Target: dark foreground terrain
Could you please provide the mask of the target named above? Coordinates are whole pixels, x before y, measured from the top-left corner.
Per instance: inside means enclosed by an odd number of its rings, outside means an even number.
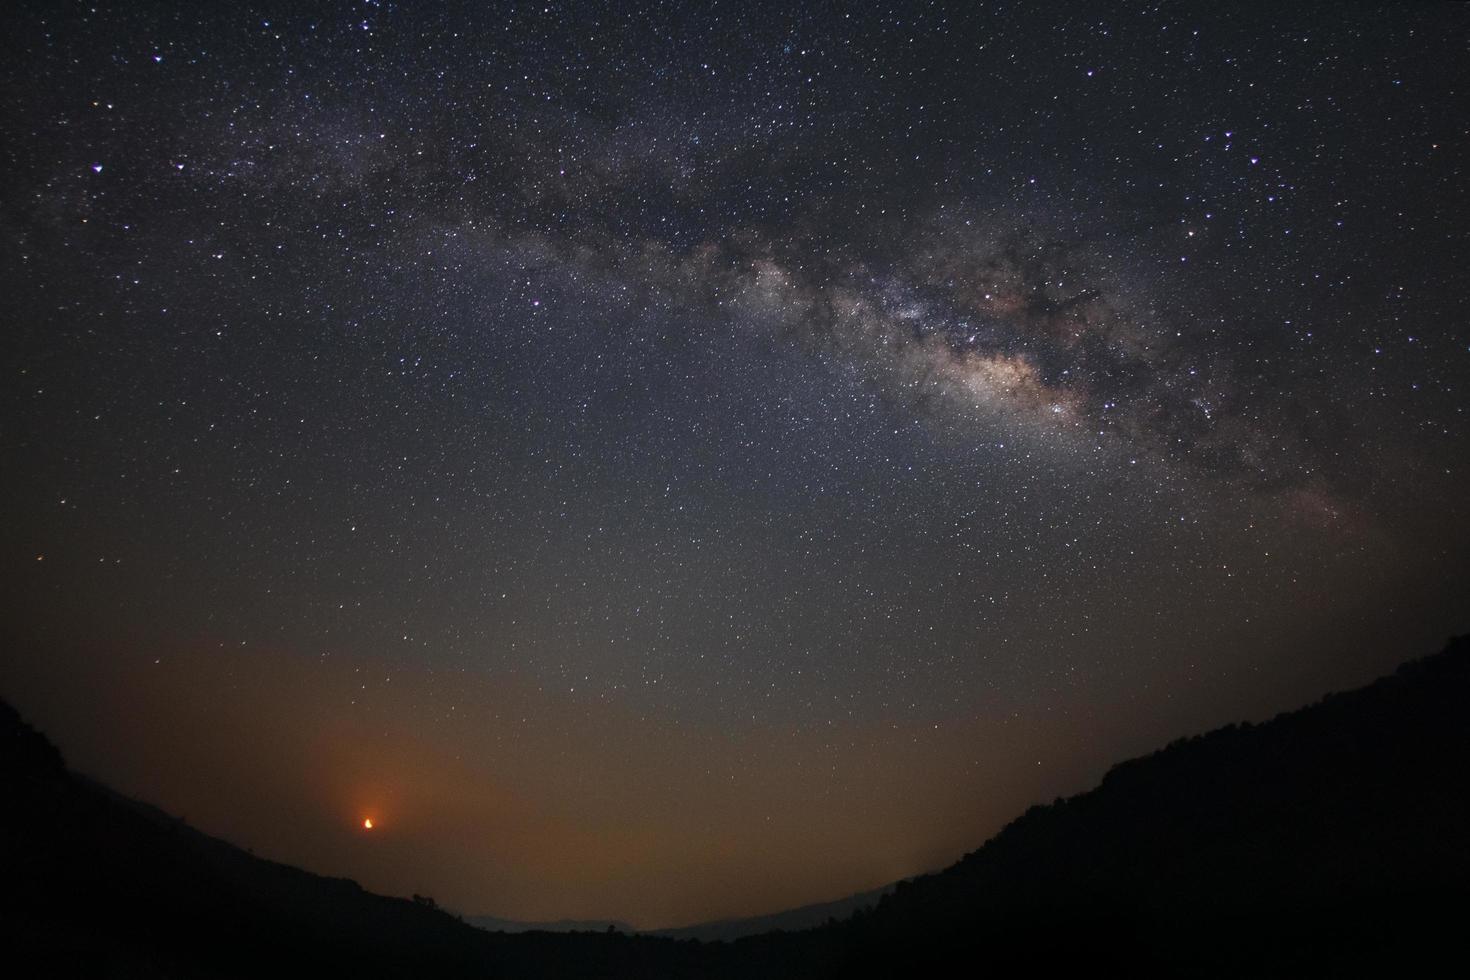
[[[951,868],[899,885],[872,910],[826,927],[711,944],[650,936],[487,932],[418,902],[369,894],[350,881],[326,878],[255,857],[66,770],[57,749],[0,702],[0,951],[0,971],[52,976],[225,977],[265,975],[547,977],[802,977],[1050,974],[1209,976],[1415,974],[1463,969],[1465,916],[1470,910],[1470,638],[1374,683],[1262,724],[1228,727],[1116,766],[1092,791],[1029,811]]]

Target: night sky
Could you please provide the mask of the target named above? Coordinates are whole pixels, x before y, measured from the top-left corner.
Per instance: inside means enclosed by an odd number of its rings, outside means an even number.
[[[952,862],[1033,803],[1088,788],[1113,762],[1234,719],[1260,718],[1366,680],[1470,627],[1470,415],[1469,7],[1458,5],[796,5],[366,4],[23,4],[0,36],[0,693],[54,738],[77,768],[260,854],[397,894],[426,893],[456,911],[526,919],[607,917],[658,927],[832,899]]]

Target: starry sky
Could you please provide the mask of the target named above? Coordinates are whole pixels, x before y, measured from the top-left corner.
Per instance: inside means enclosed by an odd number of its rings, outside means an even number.
[[[0,36],[0,620],[0,693],[53,736],[77,768],[266,856],[473,913],[528,919],[608,917],[654,928],[827,900],[949,863],[1032,804],[1089,787],[1112,762],[1216,725],[1270,714],[1368,679],[1468,628],[1470,392],[1467,7],[1447,4],[393,4],[24,4]]]

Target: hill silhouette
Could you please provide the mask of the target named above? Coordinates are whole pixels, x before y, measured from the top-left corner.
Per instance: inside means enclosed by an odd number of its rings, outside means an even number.
[[[1385,678],[1259,725],[1230,726],[1118,765],[1092,791],[1032,809],[951,868],[899,884],[873,908],[822,928],[751,936],[724,944],[616,934],[486,933],[422,902],[372,895],[348,880],[326,878],[255,857],[67,771],[56,748],[0,703],[0,881],[1,956],[23,962],[34,956],[50,975],[205,976],[281,975],[577,977],[794,977],[1116,972],[1178,976],[1315,975],[1422,972],[1439,959],[1457,960],[1470,885],[1470,638]]]
[[[1387,678],[1258,725],[1232,725],[1113,767],[1095,790],[1029,810],[979,849],[944,871],[900,884],[854,935],[855,962],[875,973],[967,958],[1019,966],[1085,967],[1102,964],[1172,975],[1357,974],[1372,963],[1391,973],[1449,950],[1470,902],[1470,638],[1459,637],[1438,655],[1407,664]]]
[[[349,880],[324,877],[256,857],[146,805],[125,798],[65,769],[59,752],[5,703],[0,706],[0,882],[0,962],[27,965],[28,975],[163,977],[326,976],[383,977],[585,977],[613,975],[694,976],[704,972],[700,965],[683,961],[700,953],[696,945],[597,933],[501,935],[475,928],[424,902],[371,894]]]

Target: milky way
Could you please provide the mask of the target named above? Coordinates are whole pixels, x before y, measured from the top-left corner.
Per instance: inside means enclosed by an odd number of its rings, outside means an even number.
[[[270,856],[471,912],[522,918],[613,917],[660,926],[832,898],[936,866],[971,848],[1032,802],[1086,787],[1113,760],[1217,723],[1259,716],[1368,677],[1464,628],[1466,413],[1466,12],[1463,7],[1009,6],[517,6],[372,3],[163,11],[28,4],[0,42],[0,310],[3,314],[4,695],[48,730],[82,769]]]

